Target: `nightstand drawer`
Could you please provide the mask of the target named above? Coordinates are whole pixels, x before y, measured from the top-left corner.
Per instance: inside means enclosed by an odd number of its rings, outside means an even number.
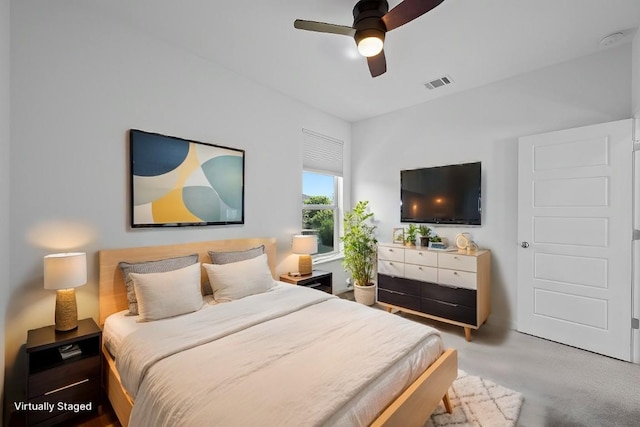
[[[48,395],[43,395],[28,401],[34,404],[46,402],[55,405],[52,412],[46,411],[29,411],[28,414],[29,425],[36,424],[51,419],[49,422],[53,424],[69,417],[60,417],[60,419],[53,420],[52,418],[67,415],[74,412],[68,408],[58,406],[59,402],[63,404],[91,404],[91,411],[97,411],[98,399],[100,391],[100,378],[98,377],[72,386],[58,391]],[[86,410],[77,414],[82,414],[90,411]]]
[[[100,357],[98,355],[74,361],[68,361],[54,368],[43,371],[29,376],[28,381],[28,394],[27,398],[38,396],[46,393],[86,379],[100,378]]]

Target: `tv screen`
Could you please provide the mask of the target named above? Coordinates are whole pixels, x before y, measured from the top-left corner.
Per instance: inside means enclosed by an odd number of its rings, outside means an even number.
[[[401,170],[401,222],[444,224],[481,225],[481,162],[407,170]]]

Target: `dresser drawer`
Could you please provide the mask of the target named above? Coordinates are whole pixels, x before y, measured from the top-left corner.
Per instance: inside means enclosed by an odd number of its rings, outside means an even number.
[[[422,297],[434,300],[442,301],[469,307],[476,307],[477,299],[477,294],[475,290],[463,288],[459,288],[444,286],[433,283],[425,283],[422,287]]]
[[[438,263],[437,253],[431,251],[413,250],[405,250],[405,263],[410,264],[414,264],[431,267],[437,267]]]
[[[380,246],[378,248],[378,259],[383,260],[399,262],[404,262],[405,256],[405,249],[400,247]]]
[[[432,282],[437,282],[438,278],[438,269],[434,267],[429,267],[420,265],[410,264],[405,264],[404,276],[407,278],[421,281]]]
[[[401,278],[397,278],[391,277],[384,275],[378,275],[378,288],[401,293],[414,297],[421,297],[421,288],[423,284],[418,282]]]
[[[90,357],[72,362],[70,361],[60,366],[31,375],[28,379],[28,399],[43,394],[89,378],[100,378],[100,355]]]
[[[408,295],[401,293],[378,288],[378,301],[390,304],[417,311],[421,310],[421,301],[419,297]]]
[[[438,268],[438,283],[445,285],[456,287],[471,289],[477,289],[477,275],[478,274],[464,271],[453,270],[449,270]]]
[[[455,270],[459,270],[471,272],[477,272],[477,258],[474,256],[467,256],[455,253],[438,253],[438,267],[443,268]]]
[[[392,261],[384,260],[378,260],[378,273],[396,277],[404,277],[405,273],[405,264],[401,262]]]
[[[455,321],[476,326],[477,321],[476,308],[464,306],[442,301],[434,300],[426,298],[422,298],[421,311],[428,314]]]

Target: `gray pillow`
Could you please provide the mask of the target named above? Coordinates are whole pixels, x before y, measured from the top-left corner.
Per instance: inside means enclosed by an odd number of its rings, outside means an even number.
[[[227,264],[246,260],[254,258],[264,254],[264,245],[262,245],[257,247],[246,250],[238,251],[217,252],[211,251],[207,251],[210,257],[213,264]]]
[[[120,262],[118,265],[123,275],[124,282],[127,290],[127,295],[129,306],[129,315],[138,315],[138,311],[137,300],[135,292],[133,280],[129,273],[138,273],[142,274],[153,273],[159,273],[171,271],[183,268],[198,263],[199,259],[198,253],[193,255],[136,263]]]
[[[265,253],[263,245],[257,247],[246,250],[238,251],[229,251],[223,252],[207,251],[213,264],[228,264],[255,258]],[[210,282],[206,280],[203,286],[203,291],[204,295],[211,295],[213,292]]]

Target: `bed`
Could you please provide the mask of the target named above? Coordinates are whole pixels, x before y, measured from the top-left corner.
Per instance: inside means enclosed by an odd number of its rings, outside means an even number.
[[[447,392],[457,373],[457,352],[453,349],[444,349],[438,335],[427,327],[317,291],[278,282],[268,291],[230,302],[217,304],[206,296],[202,308],[190,314],[152,322],[137,322],[123,315],[128,306],[127,294],[119,263],[148,261],[196,253],[201,263],[210,263],[209,251],[242,251],[263,245],[271,278],[275,277],[276,242],[272,237],[201,242],[160,246],[104,250],[99,252],[100,324],[105,327],[104,378],[106,393],[122,426],[161,422],[194,425],[213,416],[220,425],[249,425],[260,419],[260,425],[341,425],[422,426],[441,401],[451,411]],[[171,396],[164,392],[169,389],[178,391]],[[389,339],[388,328],[397,328]],[[344,345],[340,338],[358,345]],[[367,333],[358,332],[367,324]],[[204,283],[208,274],[202,273]]]

